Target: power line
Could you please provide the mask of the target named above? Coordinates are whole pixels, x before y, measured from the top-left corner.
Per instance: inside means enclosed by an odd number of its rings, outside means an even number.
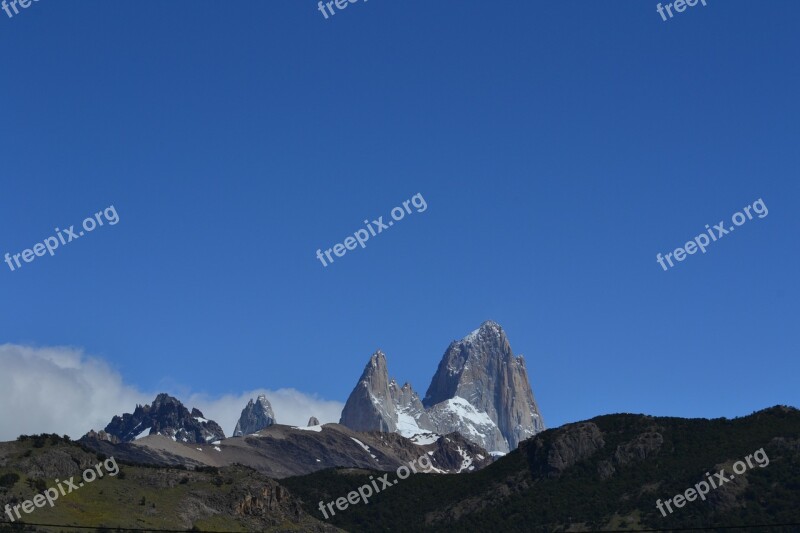
[[[784,523],[782,524],[760,524],[733,526],[694,527],[678,528],[673,527],[661,529],[635,529],[613,530],[594,530],[600,533],[652,533],[670,531],[693,531],[738,530],[750,528],[758,528],[799,527],[800,523]],[[167,529],[145,528],[132,528],[101,526],[84,526],[53,524],[45,524],[21,522],[14,522],[0,521],[0,526],[6,526],[23,528],[27,526],[80,529],[84,530],[89,529],[93,530],[104,529],[112,531],[150,532],[173,533],[184,533],[192,531],[191,529]],[[214,533],[241,533],[230,531],[217,531]]]
[[[22,529],[27,526],[80,529],[84,530],[88,529],[93,530],[104,529],[112,531],[150,532],[177,533],[184,533],[192,531],[192,529],[167,529],[145,528],[133,528],[102,526],[87,526],[56,524],[46,524],[22,522],[16,522],[0,521],[0,527],[5,526]],[[215,531],[215,533],[240,533],[242,532],[224,531]]]
[[[661,529],[636,529],[614,530],[596,530],[600,533],[636,533],[674,531],[700,531],[733,530],[749,528],[756,528],[767,527],[771,528],[784,527],[795,527],[800,526],[800,523],[785,523],[783,524],[760,524],[736,526],[723,526],[701,527],[693,527],[679,528],[673,527]]]

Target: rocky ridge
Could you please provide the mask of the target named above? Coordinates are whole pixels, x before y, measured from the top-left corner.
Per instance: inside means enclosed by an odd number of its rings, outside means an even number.
[[[163,393],[157,396],[152,404],[143,406],[137,405],[133,413],[126,413],[121,416],[114,416],[104,430],[106,440],[118,439],[119,442],[130,442],[148,435],[162,435],[178,442],[195,443],[205,443],[220,440],[225,438],[224,432],[220,426],[212,420],[205,419],[202,412],[195,408],[190,412],[178,399]]]
[[[475,471],[491,464],[493,459],[487,451],[455,433],[443,436],[425,435],[409,439],[395,433],[373,432],[356,432],[339,424],[331,424],[297,427],[274,424],[254,434],[207,444],[193,444],[178,442],[163,436],[155,435],[119,444],[87,435],[80,442],[84,447],[129,463],[192,468],[203,467],[223,467],[238,464],[252,468],[263,474],[276,479],[307,474],[330,468],[353,468],[389,471],[417,459],[424,454],[428,455],[436,473],[454,473]]]

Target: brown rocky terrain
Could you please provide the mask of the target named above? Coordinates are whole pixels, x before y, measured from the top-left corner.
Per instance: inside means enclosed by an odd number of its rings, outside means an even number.
[[[98,452],[134,463],[194,467],[203,466],[220,467],[238,464],[248,466],[274,479],[306,474],[329,468],[346,467],[389,471],[427,454],[438,472],[447,473],[476,470],[491,464],[492,458],[486,451],[457,434],[411,440],[395,433],[357,432],[337,424],[299,428],[276,424],[251,435],[230,438],[208,444],[182,443],[163,436],[148,436],[129,443],[118,444],[88,436],[81,440],[84,445]]]

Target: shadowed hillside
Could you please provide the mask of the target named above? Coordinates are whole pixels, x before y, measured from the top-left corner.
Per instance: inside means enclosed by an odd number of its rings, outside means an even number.
[[[416,475],[378,496],[367,505],[355,505],[331,518],[330,522],[349,531],[396,531],[398,527],[415,531],[544,531],[696,527],[800,523],[800,410],[778,406],[738,419],[680,419],[628,414],[608,415],[550,430],[522,443],[518,449],[483,470],[462,476]],[[303,500],[308,513],[321,518],[316,502],[341,497],[365,482],[367,476],[328,471],[281,481]],[[667,500],[723,468],[731,474],[731,464],[763,447],[769,459],[768,466],[749,469],[743,475],[710,492],[706,501],[694,500],[664,517],[656,508],[656,499]],[[799,526],[781,528],[796,532]]]

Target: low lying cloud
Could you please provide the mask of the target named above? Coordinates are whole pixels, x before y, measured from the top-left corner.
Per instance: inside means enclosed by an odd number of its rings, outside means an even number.
[[[246,393],[235,395],[227,395],[215,398],[202,394],[194,394],[189,397],[187,407],[191,408],[188,404],[201,410],[206,418],[217,421],[224,429],[226,436],[231,436],[243,409],[250,399],[255,400],[260,394],[264,394],[270,402],[278,424],[306,427],[311,416],[315,416],[321,423],[338,423],[344,403],[336,401],[328,401],[320,399],[314,395],[308,395],[294,389],[280,389],[276,391],[272,391],[265,389],[258,389]]]
[[[51,347],[41,348],[7,344],[0,346],[0,362],[3,370],[0,375],[0,440],[14,440],[19,434],[48,433],[67,434],[77,439],[92,428],[103,429],[113,415],[132,411],[138,403],[142,404],[152,401],[153,397],[124,384],[120,375],[101,359],[88,357],[79,349],[67,347]]]
[[[14,440],[20,434],[48,433],[67,434],[77,439],[91,429],[99,430],[105,427],[113,416],[133,411],[137,404],[151,404],[158,392],[167,392],[181,400],[187,408],[198,407],[207,418],[215,420],[221,425],[227,436],[231,435],[242,410],[249,399],[265,393],[272,406],[278,423],[305,426],[310,416],[315,416],[323,423],[338,422],[344,403],[336,401],[329,401],[292,389],[281,389],[274,391],[260,389],[244,393],[216,396],[202,393],[174,394],[170,390],[145,392],[124,383],[121,375],[100,358],[88,356],[81,349],[69,347],[35,347],[6,344],[0,346],[0,406],[0,441]]]

